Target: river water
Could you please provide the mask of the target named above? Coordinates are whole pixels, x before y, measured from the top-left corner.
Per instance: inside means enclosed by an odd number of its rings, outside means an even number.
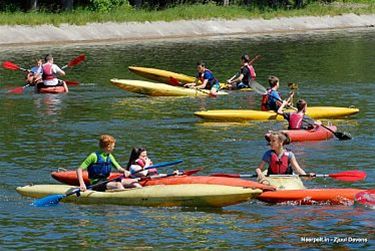
[[[374,210],[355,206],[308,206],[274,205],[253,201],[222,209],[162,208],[149,208],[106,205],[84,205],[64,204],[51,208],[35,208],[29,205],[32,200],[16,193],[15,188],[30,183],[54,183],[49,173],[59,168],[75,169],[88,154],[96,149],[98,135],[108,133],[117,137],[117,146],[114,154],[120,163],[126,163],[132,146],[146,146],[153,163],[178,159],[185,160],[178,168],[187,170],[202,166],[202,175],[214,172],[253,173],[267,147],[263,135],[267,130],[281,128],[286,125],[280,122],[206,123],[193,116],[193,112],[203,109],[258,109],[260,97],[255,93],[241,92],[218,98],[153,98],[128,93],[109,84],[109,78],[140,78],[127,71],[127,66],[134,65],[162,68],[193,75],[196,61],[203,59],[220,80],[224,80],[238,71],[240,55],[245,52],[264,56],[255,65],[259,82],[265,84],[268,75],[273,74],[281,78],[281,92],[287,94],[287,82],[299,83],[298,96],[306,99],[310,105],[337,106],[357,106],[361,113],[351,118],[331,121],[342,131],[348,131],[355,137],[350,141],[331,140],[322,142],[289,145],[304,169],[310,172],[329,173],[358,169],[366,171],[368,176],[365,182],[345,183],[329,179],[316,179],[304,182],[307,187],[339,187],[374,188],[375,106],[374,96],[375,78],[375,30],[370,28],[361,30],[299,33],[276,35],[213,37],[206,39],[193,39],[120,42],[112,44],[64,45],[0,48],[0,61],[11,60],[25,67],[31,66],[32,59],[52,51],[56,63],[63,65],[81,53],[87,54],[87,61],[67,71],[67,79],[80,81],[81,85],[70,88],[70,93],[62,95],[38,95],[28,91],[22,95],[7,95],[7,90],[22,85],[22,73],[0,69],[0,124],[1,128],[0,163],[0,249],[83,249],[102,248],[120,250],[133,248],[144,249],[235,249],[286,248],[374,248]],[[303,242],[303,237],[330,238],[330,241]],[[349,238],[360,238],[368,240],[357,244]],[[163,168],[163,172],[171,172],[174,168]],[[335,237],[344,239],[339,243],[334,243]]]

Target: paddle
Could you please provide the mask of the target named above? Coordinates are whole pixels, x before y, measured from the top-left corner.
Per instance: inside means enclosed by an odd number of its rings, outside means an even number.
[[[316,174],[312,176],[308,175],[309,174],[303,175],[297,175],[300,177],[314,177],[312,178],[328,177],[342,181],[353,182],[364,180],[366,177],[366,172],[358,170],[354,170],[350,171],[346,171],[337,173],[327,174]],[[257,175],[245,174],[235,174],[219,173],[215,173],[210,175],[211,176],[225,177],[238,178],[253,178],[257,177]]]
[[[352,139],[352,137],[350,133],[346,132],[333,131],[333,130],[326,126],[322,124],[319,126],[321,126],[332,133],[333,133],[334,136],[340,140],[348,140]],[[257,82],[255,80],[251,80],[250,83],[251,88],[256,92],[262,95],[270,95],[270,93],[268,93],[265,87],[261,85]],[[303,120],[303,121],[310,125],[315,126],[315,124],[311,123],[308,121],[304,119]],[[291,109],[297,110],[297,108],[290,106]],[[278,101],[283,102],[283,100],[279,99],[277,99]]]
[[[72,67],[79,64],[85,60],[86,58],[85,54],[82,54],[73,59],[67,64],[62,67],[61,69],[64,69],[68,67]]]
[[[80,195],[80,188],[75,188],[77,189],[73,189],[71,192],[64,194],[59,194],[49,195],[45,197],[39,199],[33,200],[35,201],[31,204],[37,207],[41,207],[57,205],[62,199],[75,194],[78,196]],[[153,168],[157,168],[175,165],[179,164],[183,162],[182,160],[176,160],[178,161],[166,162],[162,162],[148,167],[144,169],[138,171],[133,174],[135,174],[142,171]],[[107,183],[115,181],[120,179],[124,176],[122,174],[121,176],[93,185],[88,186],[87,189],[91,189],[100,186],[107,184]]]
[[[251,65],[260,58],[261,58],[261,55],[256,55],[253,59],[249,61],[248,65],[250,66]],[[228,80],[228,81],[232,81],[233,79],[238,77],[240,74],[240,72],[238,72],[229,79]]]
[[[139,181],[143,181],[148,180],[159,179],[174,176],[184,175],[185,176],[190,176],[194,174],[199,172],[200,171],[204,169],[202,168],[196,168],[198,169],[187,170],[189,171],[184,171],[177,173],[164,174],[158,175],[149,176],[137,178]]]
[[[15,70],[28,71],[30,71],[26,69],[21,67],[14,63],[10,61],[5,61],[4,63],[3,61],[3,65],[2,63],[3,68],[10,70]]]

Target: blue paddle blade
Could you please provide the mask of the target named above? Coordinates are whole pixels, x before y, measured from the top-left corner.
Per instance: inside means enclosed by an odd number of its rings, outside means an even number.
[[[34,201],[31,205],[35,206],[36,207],[43,207],[54,206],[58,204],[60,200],[67,196],[66,195],[60,194],[54,194],[56,195],[51,195],[44,197],[40,199],[34,200]]]

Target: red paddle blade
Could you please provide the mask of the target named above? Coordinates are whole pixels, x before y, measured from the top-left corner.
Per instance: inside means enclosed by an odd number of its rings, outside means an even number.
[[[22,94],[24,90],[24,87],[19,87],[12,89],[8,91],[8,93],[17,94]]]
[[[352,182],[358,181],[365,180],[366,176],[367,176],[366,172],[357,170],[352,170],[350,171],[346,171],[338,173],[333,174],[329,174],[329,177],[339,180],[343,181]]]
[[[67,85],[70,86],[75,86],[79,85],[79,82],[73,81],[64,80]]]
[[[68,67],[72,67],[80,63],[86,59],[86,58],[85,54],[82,54],[72,60],[68,63]]]
[[[223,177],[238,178],[242,177],[239,175],[241,174],[236,174],[220,173],[213,173],[215,174],[211,174],[210,176]]]
[[[174,86],[180,86],[181,84],[177,79],[173,77],[169,77],[169,83]]]
[[[19,70],[20,68],[19,66],[9,61],[4,61],[6,62],[3,62],[2,66],[6,69],[13,70]]]
[[[187,176],[191,176],[192,175],[199,172],[200,171],[204,169],[202,168],[196,168],[198,169],[187,170],[189,171],[184,171],[184,173],[183,174]]]

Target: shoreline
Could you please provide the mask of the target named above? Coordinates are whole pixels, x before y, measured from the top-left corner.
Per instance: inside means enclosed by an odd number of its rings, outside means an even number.
[[[91,23],[83,26],[64,24],[59,26],[47,25],[36,26],[18,25],[14,26],[4,25],[0,26],[0,46],[12,46],[52,44],[70,44],[77,43],[84,44],[88,43],[109,42],[140,40],[168,39],[215,36],[226,35],[257,34],[274,33],[299,32],[307,31],[375,27],[375,14],[367,15],[346,14],[338,16],[310,16],[286,18],[278,18],[267,20],[263,19],[211,20],[187,20],[168,22],[162,21],[141,23],[137,22],[115,23],[111,22],[103,23]]]

